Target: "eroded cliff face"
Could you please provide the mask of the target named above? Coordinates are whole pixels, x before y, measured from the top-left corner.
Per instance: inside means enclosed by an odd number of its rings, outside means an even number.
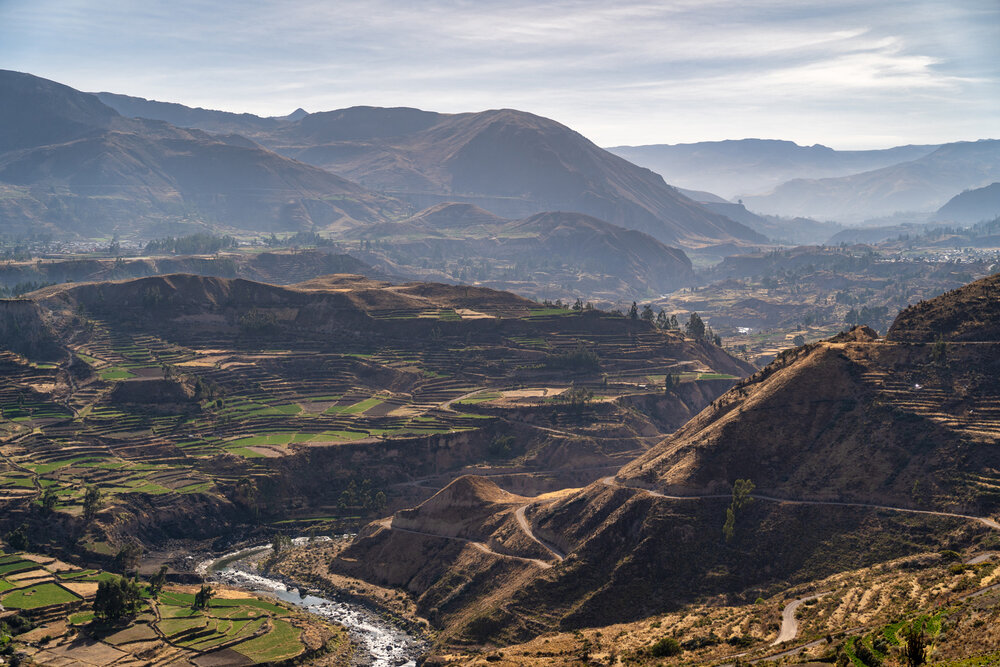
[[[44,320],[41,310],[34,301],[19,299],[0,300],[0,349],[6,349],[33,358],[55,359],[63,355],[52,331]]]

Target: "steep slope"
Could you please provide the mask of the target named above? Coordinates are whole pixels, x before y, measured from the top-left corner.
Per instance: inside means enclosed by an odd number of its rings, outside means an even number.
[[[17,100],[4,114],[8,123],[0,128],[0,172],[0,184],[4,185],[5,232],[18,233],[42,224],[58,232],[88,237],[119,233],[123,236],[141,235],[143,229],[164,220],[195,219],[245,229],[269,231],[338,227],[378,219],[384,212],[399,211],[398,203],[369,193],[359,186],[327,172],[276,155],[238,136],[215,137],[197,130],[182,130],[158,121],[124,118],[92,96],[40,78],[13,72],[0,72],[0,91],[5,99]]]
[[[323,167],[375,189],[390,191],[420,204],[431,204],[427,197],[469,201],[508,218],[549,210],[575,210],[625,227],[643,231],[665,242],[684,241],[690,243],[761,239],[754,232],[726,218],[708,212],[667,185],[659,176],[610,154],[572,130],[549,119],[509,109],[455,115],[429,114],[412,110],[360,109],[311,115],[260,140],[279,152]],[[380,119],[391,129],[363,136],[363,115],[373,116],[372,126],[381,128]]]
[[[607,149],[613,153],[658,173],[668,181],[684,187],[721,193],[731,198],[750,193],[759,193],[796,178],[820,178],[842,176],[880,168],[922,157],[933,151],[937,146],[904,146],[881,150],[857,151],[839,151],[821,145],[801,146],[789,141],[750,139],[743,139],[675,145],[620,146]]]
[[[938,209],[957,191],[984,186],[1000,178],[1000,140],[982,140],[974,142],[962,142],[944,145],[924,157],[875,170],[843,177],[814,180],[796,179],[780,185],[769,194],[743,197],[746,205],[757,211],[782,215],[798,215],[849,221],[886,215],[901,211],[932,211]]]
[[[559,567],[522,566],[530,582],[513,595],[485,586],[476,592],[486,567],[425,546],[424,578],[409,588],[429,604],[440,600],[446,584],[458,576],[470,582],[460,599],[437,606],[443,642],[517,642],[551,629],[611,624],[674,610],[691,601],[713,599],[745,604],[795,583],[929,549],[960,548],[1000,526],[1000,457],[994,444],[1000,435],[1000,390],[992,380],[1000,371],[1000,344],[995,337],[1000,313],[981,298],[998,284],[992,277],[930,302],[931,306],[900,317],[889,340],[879,340],[872,330],[860,327],[829,340],[787,351],[766,368],[736,385],[683,427],[610,477],[555,500],[538,498],[524,512],[532,535],[566,554]],[[900,342],[908,320],[928,319],[920,326],[930,327],[938,309],[964,310],[973,325],[948,322],[944,334],[961,332],[963,342]],[[347,554],[359,563],[389,536],[367,531]],[[756,487],[745,503],[733,503],[736,480],[751,480]],[[506,534],[502,525],[489,535],[499,542]],[[374,570],[365,575],[377,579],[385,575]]]
[[[111,109],[92,96],[82,94],[67,86],[19,72],[0,70],[0,88],[4,102],[0,107],[0,153],[12,150],[69,141],[95,135],[124,121]]]
[[[987,186],[962,192],[951,199],[931,217],[936,221],[945,221],[970,224],[993,219],[1000,216],[1000,182],[995,182]]]
[[[957,342],[972,341],[1000,342],[1000,274],[996,274],[957,289],[930,300],[921,302],[902,311],[897,317],[887,334],[888,340],[914,343],[935,343],[939,341]]]

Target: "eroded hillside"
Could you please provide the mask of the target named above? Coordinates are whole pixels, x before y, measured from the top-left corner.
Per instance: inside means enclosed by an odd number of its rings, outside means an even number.
[[[0,386],[1,498],[6,531],[24,522],[33,539],[56,548],[84,549],[99,557],[135,538],[150,546],[168,539],[230,538],[271,525],[286,530],[344,530],[387,510],[419,503],[462,472],[475,468],[526,494],[585,483],[609,473],[677,427],[751,369],[712,344],[656,329],[644,321],[593,311],[551,308],[509,293],[482,288],[423,283],[391,284],[354,275],[325,276],[290,286],[178,274],[118,282],[78,283],[46,287],[17,300],[0,302],[3,374]],[[89,487],[100,490],[101,508],[90,522],[80,520]],[[54,520],[33,510],[44,489],[57,495]],[[674,386],[663,391],[667,375]]]
[[[400,514],[370,525],[329,570],[408,590],[428,617],[441,628],[440,651],[459,645],[499,645],[527,640],[544,632],[628,622],[714,600],[739,605],[846,570],[929,550],[964,549],[1000,531],[1000,461],[994,447],[1000,432],[1000,395],[990,379],[997,374],[998,345],[990,339],[992,301],[981,301],[995,277],[931,301],[900,316],[888,341],[863,326],[824,342],[789,350],[766,368],[737,384],[683,427],[610,476],[581,489],[520,500],[503,507],[482,503],[460,535],[442,531],[444,508]],[[906,343],[906,332],[934,330],[938,339]],[[967,318],[932,320],[930,313],[960,311],[969,302]]]

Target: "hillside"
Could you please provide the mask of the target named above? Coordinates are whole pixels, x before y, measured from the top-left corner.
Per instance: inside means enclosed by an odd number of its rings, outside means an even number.
[[[913,343],[935,343],[939,341],[958,342],[996,342],[1000,340],[1000,273],[972,283],[934,299],[923,301],[904,310],[898,316],[886,335],[889,340]]]
[[[668,186],[661,177],[605,151],[577,133],[557,122],[528,113],[509,109],[459,114],[442,114],[407,108],[356,107],[307,115],[295,121],[272,124],[260,123],[249,134],[254,140],[283,155],[316,165],[375,190],[388,192],[422,208],[446,201],[471,203],[510,219],[553,210],[576,211],[631,229],[643,231],[663,242],[693,244],[764,240],[759,235],[736,222],[707,211]],[[123,112],[175,119],[178,111],[157,107],[152,103],[139,106],[123,104],[107,95],[104,99]],[[230,132],[248,129],[239,119],[227,116],[229,125],[219,125],[204,114],[189,114],[193,126]]]
[[[481,287],[425,283],[393,284],[356,275],[319,276],[287,287],[231,278],[170,274],[117,282],[80,282],[48,286],[0,304],[0,535],[24,524],[31,540],[92,559],[106,559],[130,539],[151,550],[170,541],[256,539],[264,523],[286,531],[315,527],[326,534],[350,532],[385,510],[419,505],[451,480],[473,470],[530,494],[586,483],[611,472],[683,422],[752,369],[713,344],[610,313],[551,307],[509,293]],[[102,491],[102,512],[96,520],[84,525],[79,514],[88,484]],[[41,489],[52,487],[60,499],[51,516],[33,510]],[[664,394],[663,383],[667,374],[675,378],[675,390]]]
[[[496,552],[489,558],[441,538],[405,538],[426,556],[406,567],[387,570],[375,556],[399,538],[392,523],[368,527],[332,568],[396,587],[420,572],[407,586],[442,629],[441,645],[521,642],[550,630],[600,626],[679,611],[686,605],[713,599],[740,605],[839,572],[929,550],[968,547],[1000,527],[1000,496],[996,471],[1000,464],[993,444],[1000,433],[1000,393],[991,380],[1000,370],[993,326],[1000,312],[975,309],[996,280],[989,279],[929,302],[934,309],[961,303],[973,304],[968,317],[983,324],[960,327],[965,342],[912,343],[881,340],[863,326],[823,342],[788,350],[766,368],[736,385],[688,423],[610,476],[582,489],[524,501],[521,527],[499,509],[482,523],[490,530],[477,538]],[[736,506],[728,538],[724,527],[737,479],[753,481],[752,498]],[[546,566],[535,564],[537,542],[524,542],[525,535],[547,545]],[[459,599],[446,595],[455,576],[469,582]],[[900,333],[908,316],[904,313],[892,330]],[[927,310],[914,309],[911,319],[927,316]]]
[[[186,273],[227,278],[240,278],[277,284],[291,284],[330,274],[358,274],[376,278],[386,278],[384,274],[348,255],[318,250],[264,252],[249,254],[232,253],[215,256],[165,256],[111,259],[75,259],[39,261],[8,262],[0,266],[0,286],[11,287],[19,285],[120,280],[175,273]]]
[[[932,216],[932,220],[971,224],[994,219],[1000,216],[1000,182],[995,182],[987,186],[965,191],[953,197]]]
[[[166,222],[192,219],[244,229],[265,231],[338,228],[380,218],[385,213],[401,210],[397,202],[370,194],[361,187],[325,171],[278,156],[239,136],[213,136],[198,130],[183,130],[159,121],[124,118],[95,97],[38,77],[8,71],[0,72],[0,93],[20,101],[5,113],[5,123],[0,130],[0,187],[3,191],[4,233],[24,234],[45,229],[57,235],[91,238],[118,233],[123,237],[142,236],[144,231]]]
[[[607,149],[613,153],[660,174],[669,182],[683,187],[720,193],[731,199],[750,194],[759,194],[792,179],[837,177],[885,167],[921,157],[933,151],[938,146],[902,146],[883,150],[851,151],[835,150],[822,145],[800,146],[790,141],[743,139],[675,145],[619,146]]]
[[[438,120],[424,129],[389,138],[356,136],[346,140],[338,122],[325,126],[322,134],[307,130],[316,113],[262,141],[279,152],[321,166],[374,189],[387,191],[421,205],[434,203],[427,197],[473,203],[504,217],[517,217],[548,210],[578,211],[630,229],[641,230],[664,242],[699,243],[759,239],[752,231],[721,216],[709,213],[665,184],[660,177],[612,155],[563,125],[528,113],[508,109],[469,114],[422,116],[425,122]]]
[[[855,221],[901,212],[929,212],[939,209],[955,192],[984,186],[1000,178],[1000,140],[981,140],[947,144],[922,157],[879,169],[836,178],[796,179],[780,185],[768,194],[743,197],[744,203],[753,210],[772,214],[816,217],[823,220]]]
[[[365,226],[344,234],[347,239],[361,238],[374,244],[365,260],[392,272],[417,275],[426,270],[431,257],[437,278],[457,282],[472,282],[540,298],[584,299],[633,300],[645,294],[659,294],[689,284],[693,277],[691,262],[681,249],[670,247],[644,233],[623,228],[583,214],[567,212],[544,212],[521,220],[507,221],[470,204],[439,204],[400,222]]]

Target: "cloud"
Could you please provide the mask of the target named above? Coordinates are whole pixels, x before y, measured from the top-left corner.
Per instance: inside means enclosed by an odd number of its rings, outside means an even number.
[[[673,142],[756,134],[853,146],[863,137],[909,136],[911,142],[1000,135],[994,112],[1000,80],[1000,49],[995,38],[1000,21],[996,0],[858,2],[683,0],[662,2],[433,0],[416,3],[382,0],[355,3],[302,0],[239,2],[96,0],[7,0],[0,4],[0,57],[5,64],[89,90],[109,90],[203,106],[268,114],[284,114],[298,106],[320,110],[360,104],[417,106],[446,112],[513,106],[555,117],[603,144]],[[811,137],[792,137],[781,132],[813,133]]]

